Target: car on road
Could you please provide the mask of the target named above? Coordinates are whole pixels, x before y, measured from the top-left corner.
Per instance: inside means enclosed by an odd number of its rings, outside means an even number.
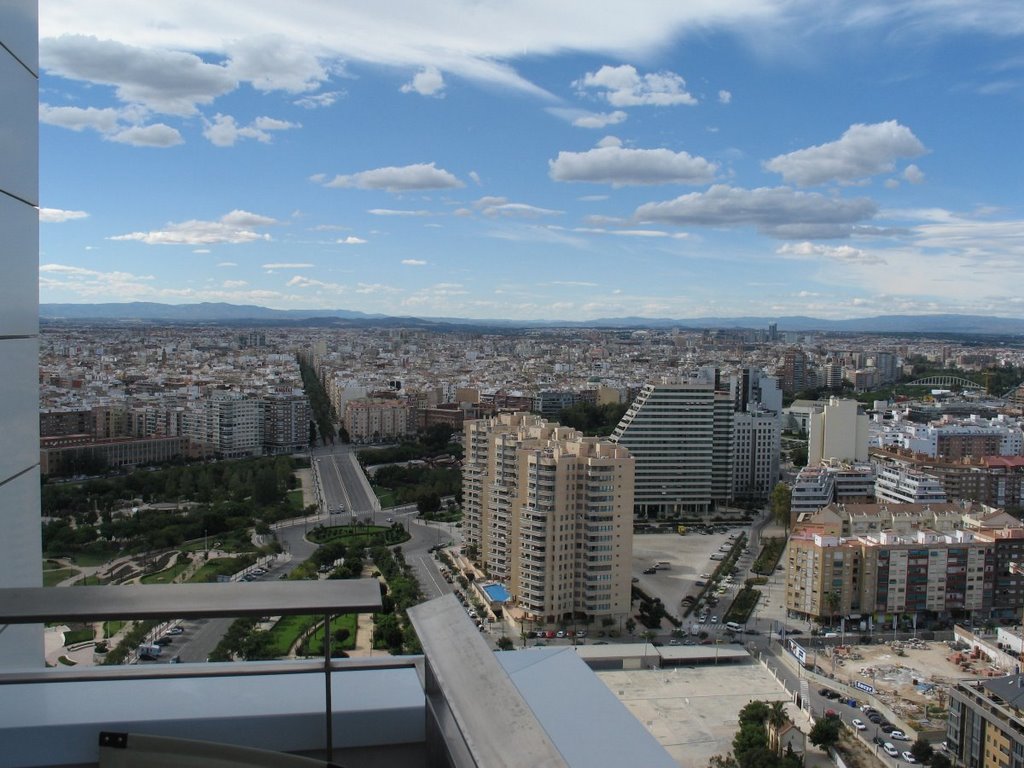
[[[884,721],[878,724],[880,730],[881,730],[887,734],[890,734],[897,729],[890,722]]]
[[[867,727],[864,722],[859,719],[855,718],[851,720],[851,724],[856,730],[860,731],[864,731]]]
[[[183,634],[185,630],[181,627],[177,626],[169,629],[166,634],[171,635],[179,635]]]
[[[899,752],[892,743],[887,741],[882,745],[884,750],[889,756],[894,757],[899,757]]]
[[[890,738],[894,740],[898,740],[903,741],[909,740],[903,731],[896,729],[898,730],[893,730],[890,734]]]
[[[649,568],[645,568],[642,572],[644,575],[648,575],[655,574],[658,570],[652,567],[647,567]]]
[[[703,587],[706,586],[707,582],[703,580],[698,580],[695,582],[695,586],[699,587]]]
[[[877,725],[882,722],[883,718],[880,713],[876,711],[867,714],[867,718],[873,723]]]
[[[881,736],[875,735],[872,740],[874,744],[881,746],[885,743],[885,739]]]
[[[911,752],[907,751],[902,751],[901,756],[907,763],[914,764],[918,762]]]
[[[713,625],[714,624],[718,623],[718,617],[714,615],[710,617],[710,621]]]

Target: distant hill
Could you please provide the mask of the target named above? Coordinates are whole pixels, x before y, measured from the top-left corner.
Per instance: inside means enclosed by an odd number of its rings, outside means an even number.
[[[41,304],[38,312],[42,321],[95,321],[233,324],[253,323],[312,326],[323,325],[371,327],[398,327],[499,329],[559,327],[620,328],[689,328],[698,329],[766,328],[774,322],[780,332],[910,333],[1010,335],[1024,334],[1024,319],[971,315],[942,314],[922,315],[894,315],[842,320],[828,320],[803,316],[761,317],[753,316],[729,318],[710,317],[673,319],[632,317],[604,318],[587,321],[519,321],[502,319],[424,318],[380,315],[340,309],[302,310],[279,310],[253,305],[237,305],[225,303],[206,303],[174,305],[149,302],[93,304]]]

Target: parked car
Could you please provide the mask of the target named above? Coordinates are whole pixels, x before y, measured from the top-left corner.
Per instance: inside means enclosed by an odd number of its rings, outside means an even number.
[[[859,719],[855,718],[851,720],[851,724],[856,730],[860,731],[864,731],[867,727],[864,722]]]
[[[883,745],[883,749],[889,756],[894,757],[899,757],[899,752],[892,743],[886,741]]]
[[[909,740],[903,731],[899,730],[893,730],[890,734],[890,738],[894,740],[898,740],[903,741]]]
[[[902,758],[908,763],[913,764],[918,762],[911,752],[907,751],[903,751],[901,754]]]

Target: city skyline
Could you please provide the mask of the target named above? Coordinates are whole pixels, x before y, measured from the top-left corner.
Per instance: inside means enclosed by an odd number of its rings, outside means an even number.
[[[453,2],[431,7],[395,2],[368,12],[325,4],[246,3],[244,16],[228,7],[169,2],[154,10],[123,2],[96,7],[69,0],[40,7],[40,298],[42,302],[217,301],[291,309],[339,308],[388,315],[496,317],[522,320],[804,314],[828,319],[893,314],[958,313],[1020,316],[1023,301],[1012,288],[1024,276],[1014,121],[1024,82],[1016,42],[1024,32],[1024,13],[1005,2],[830,5],[752,2],[724,9],[651,3],[594,12],[579,4],[511,9]]]

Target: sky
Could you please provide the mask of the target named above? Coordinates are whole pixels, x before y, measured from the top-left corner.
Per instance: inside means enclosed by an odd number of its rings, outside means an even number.
[[[1024,10],[1018,0],[633,0],[522,0],[230,1],[44,0],[40,4],[40,302],[225,302],[288,309],[345,309],[396,316],[574,320],[630,316],[666,318],[806,315],[829,319],[940,312],[1024,317]]]

